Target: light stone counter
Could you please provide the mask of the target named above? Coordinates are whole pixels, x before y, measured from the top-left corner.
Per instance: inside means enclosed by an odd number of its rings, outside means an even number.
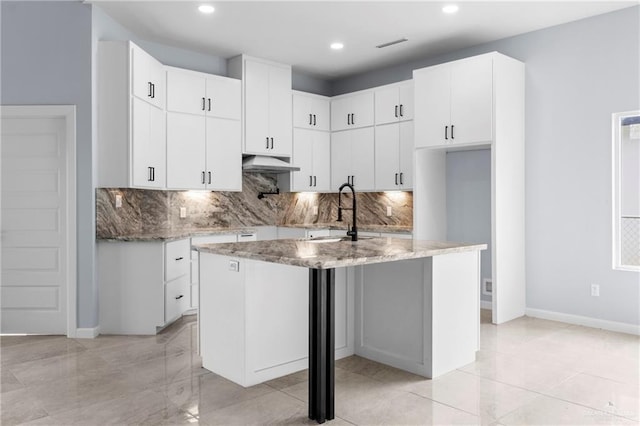
[[[393,238],[370,238],[362,237],[359,241],[344,240],[333,242],[316,242],[306,239],[291,239],[260,241],[236,243],[202,244],[193,246],[202,253],[207,253],[316,269],[325,269],[423,258],[447,254],[487,249],[487,244],[475,244],[448,242],[412,240]]]
[[[110,236],[106,237],[98,235],[97,238],[100,241],[116,241],[121,242],[144,241],[172,241],[196,236],[213,235],[235,234],[256,233],[256,228],[195,228],[193,229],[186,229],[172,230],[162,229],[152,232],[131,233],[127,234]]]

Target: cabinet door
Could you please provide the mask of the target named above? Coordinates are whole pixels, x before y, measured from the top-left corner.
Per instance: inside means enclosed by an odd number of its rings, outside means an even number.
[[[372,126],[374,123],[374,92],[361,93],[363,94],[354,95],[351,99],[351,111],[352,115],[351,120],[351,127],[356,128],[368,126]]]
[[[399,122],[375,127],[375,177],[376,189],[382,191],[399,189],[400,185],[400,172],[399,165],[400,161],[399,156],[400,135]]]
[[[492,113],[493,109],[492,100],[493,93],[492,74],[492,57],[480,56],[452,64],[451,75],[451,107],[452,143],[459,143],[490,142],[492,138]]]
[[[352,183],[355,189],[361,191],[369,191],[375,189],[375,166],[374,159],[375,155],[374,136],[374,130],[372,126],[367,128],[355,129],[351,131],[351,155]]]
[[[414,100],[414,86],[412,80],[411,82],[404,84],[399,87],[399,117],[400,121],[413,120]]]
[[[375,120],[376,124],[383,124],[397,122],[400,117],[400,113],[399,108],[400,104],[399,97],[399,91],[398,87],[390,87],[381,89],[375,91]]]
[[[241,120],[241,80],[222,77],[215,78],[211,77],[206,79],[206,114],[215,117]]]
[[[201,115],[196,115],[173,112],[167,112],[167,189],[205,189],[205,174],[206,169],[205,162],[205,117]]]
[[[246,153],[259,154],[264,154],[269,152],[269,142],[267,139],[269,135],[269,66],[263,63],[246,60],[245,63],[245,91],[244,95],[245,121],[244,125],[245,139],[245,145],[244,149]]]
[[[166,182],[165,171],[166,141],[164,111],[136,97],[132,97],[132,114],[131,118],[132,152],[131,171],[132,185],[136,187],[163,188]]]
[[[165,90],[164,68],[157,60],[135,45],[131,45],[131,63],[132,89],[133,95],[161,108],[165,108],[165,98],[164,94]]]
[[[319,98],[312,98],[312,106],[313,124],[313,128],[317,130],[328,131],[330,130],[330,103],[329,99]]]
[[[311,97],[295,93],[292,97],[293,119],[293,126],[295,127],[308,129],[313,127],[313,110],[312,103],[313,99]]]
[[[414,121],[408,121],[399,123],[399,146],[400,182],[401,189],[408,190],[413,188],[413,175],[414,153]]]
[[[205,110],[205,78],[197,74],[169,69],[167,72],[167,111],[204,115]]]
[[[443,65],[414,71],[415,100],[414,100],[415,116],[421,118],[415,121],[415,148],[445,145],[449,142],[450,108],[450,65]],[[445,131],[447,131],[447,139],[445,139]]]
[[[313,148],[313,168],[314,184],[313,191],[326,192],[331,190],[331,152],[330,133],[316,131],[312,133],[314,137]]]
[[[293,186],[292,191],[297,192],[313,190],[313,149],[314,141],[313,139],[314,131],[303,129],[293,128],[294,139],[293,154],[293,163],[301,169],[292,173]]]
[[[242,191],[242,162],[240,122],[237,120],[231,120],[212,117],[206,117],[206,165],[207,171],[206,175],[207,189],[211,189],[229,191]]]
[[[343,183],[347,182],[352,174],[351,169],[351,131],[343,131],[341,132],[335,132],[331,134],[331,188],[337,190]]]
[[[270,150],[271,155],[290,157],[292,152],[292,108],[291,85],[291,68],[272,66],[269,69],[269,107],[268,111],[269,121],[269,137],[273,139],[273,145]]]
[[[347,97],[334,100],[332,99],[330,104],[331,122],[331,130],[334,131],[344,130],[348,128],[350,122],[350,118],[348,118],[350,103],[350,97]]]

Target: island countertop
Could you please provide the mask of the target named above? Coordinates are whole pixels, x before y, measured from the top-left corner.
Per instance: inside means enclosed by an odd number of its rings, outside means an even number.
[[[345,240],[327,242],[317,239],[290,239],[257,241],[234,243],[198,244],[193,246],[200,252],[261,261],[318,269],[325,269],[422,258],[453,253],[487,249],[487,244],[477,244],[378,237],[374,238],[363,238],[357,241]]]

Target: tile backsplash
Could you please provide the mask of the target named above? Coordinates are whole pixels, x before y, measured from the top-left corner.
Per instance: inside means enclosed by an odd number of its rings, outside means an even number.
[[[111,188],[97,188],[96,193],[96,231],[99,238],[150,232],[166,229],[170,230],[256,226],[269,225],[304,225],[334,223],[337,217],[338,193],[282,193],[258,198],[258,193],[276,191],[276,180],[274,175],[244,173],[243,178],[243,192],[169,191]],[[358,225],[386,225],[411,227],[413,220],[413,200],[411,192],[374,192],[357,194]],[[351,207],[350,194],[343,193],[343,205]],[[122,196],[122,207],[115,208],[116,195]],[[351,221],[351,211],[346,211],[343,216],[346,223]],[[180,218],[180,208],[186,208],[186,218]],[[387,207],[391,208],[391,216],[387,216]],[[313,214],[315,205],[319,214]]]

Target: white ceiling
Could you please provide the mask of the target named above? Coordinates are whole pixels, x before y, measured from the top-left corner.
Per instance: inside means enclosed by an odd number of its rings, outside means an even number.
[[[639,1],[500,1],[496,2],[458,1],[459,13],[446,16],[441,10],[446,1],[285,1],[147,1],[89,0],[125,27],[145,40],[228,58],[242,53],[293,65],[294,69],[328,80],[339,78],[390,65],[439,54],[636,5]],[[196,8],[203,2],[215,6],[215,13],[203,16]],[[381,49],[374,46],[406,37],[408,42]],[[328,48],[332,41],[341,41],[346,46],[340,52]]]

